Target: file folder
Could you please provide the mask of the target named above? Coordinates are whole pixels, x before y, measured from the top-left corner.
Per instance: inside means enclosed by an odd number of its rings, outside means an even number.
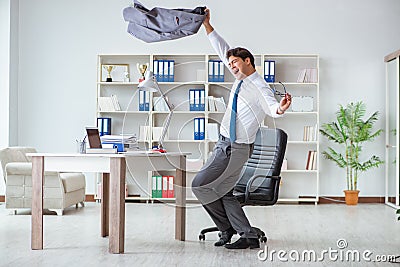
[[[205,118],[199,118],[199,140],[204,140],[205,138],[205,128],[204,130],[205,124]]]
[[[269,82],[274,83],[275,81],[275,61],[270,60],[266,60],[264,63],[264,78],[266,82]]]
[[[139,90],[139,111],[145,111],[145,91],[141,90]]]
[[[111,118],[100,117],[98,118],[97,119],[97,127],[99,130],[99,134],[100,136],[107,135],[111,135]]]
[[[170,198],[174,198],[174,176],[168,176],[168,188],[167,197]]]
[[[194,93],[195,89],[189,89],[189,110],[191,111],[195,111],[196,109],[194,102]]]
[[[162,196],[160,197],[164,198],[168,198],[168,176],[162,176]]]
[[[157,81],[159,81],[159,62],[158,60],[154,60],[153,63],[153,73]]]
[[[168,81],[170,82],[174,82],[174,60],[169,60],[169,66]]]
[[[200,94],[199,99],[200,104],[199,107],[199,111],[205,111],[205,89],[201,89],[199,90]]]
[[[221,60],[219,63],[219,82],[224,82],[224,68],[225,66],[223,62]]]
[[[208,80],[209,82],[213,82],[214,80],[214,61],[210,60],[209,61],[208,76]]]
[[[152,193],[151,197],[153,198],[157,198],[157,176],[153,175],[152,178]]]
[[[150,107],[150,92],[145,91],[144,94],[144,111],[149,111]]]
[[[194,118],[194,140],[199,140],[199,118]]]
[[[162,177],[161,175],[157,175],[157,196],[155,197],[160,198],[162,197]]]
[[[199,111],[200,109],[200,91],[197,89],[195,89],[195,96],[194,101],[195,107],[195,111]]]

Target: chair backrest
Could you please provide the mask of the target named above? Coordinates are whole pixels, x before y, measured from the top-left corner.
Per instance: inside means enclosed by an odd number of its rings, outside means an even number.
[[[272,205],[276,203],[279,194],[280,174],[283,161],[286,149],[287,139],[287,135],[282,129],[261,127],[257,133],[253,153],[242,169],[241,176],[234,189],[235,194],[243,205]],[[252,182],[249,198],[245,199],[244,196],[248,182],[253,177],[259,177]]]
[[[6,182],[6,176],[5,167],[8,163],[13,162],[31,162],[31,158],[26,156],[26,153],[35,153],[36,149],[35,148],[27,147],[9,147],[0,150],[0,158],[4,179]]]

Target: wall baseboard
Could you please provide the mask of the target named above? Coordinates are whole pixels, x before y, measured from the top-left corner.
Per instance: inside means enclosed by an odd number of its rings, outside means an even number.
[[[320,195],[318,204],[345,204],[345,199],[343,195],[343,197],[331,196],[321,196]],[[375,197],[359,197],[359,202],[357,203],[381,203],[381,204],[385,203],[385,197],[383,196],[377,196]],[[315,196],[313,196],[301,196],[298,198],[311,198]],[[298,202],[302,203],[301,201]]]
[[[96,201],[94,196],[96,195],[93,194],[89,194],[85,195],[85,202],[95,202]]]
[[[94,194],[88,194],[90,195],[86,195],[85,198],[85,202],[95,202]],[[5,202],[5,197],[4,195],[0,195],[0,202]]]
[[[344,204],[345,200],[344,197],[328,196],[321,196],[320,195],[318,204],[335,204],[333,203],[340,204]],[[376,196],[378,197],[359,197],[359,203],[385,203],[385,197],[381,196]],[[94,195],[95,194],[87,194],[85,197],[85,201],[88,202],[96,202]],[[0,202],[5,202],[5,197],[4,195],[0,195]],[[309,198],[314,196],[301,196],[298,198]],[[389,201],[394,201],[394,198],[389,198]],[[299,203],[304,203],[300,201],[299,201]]]

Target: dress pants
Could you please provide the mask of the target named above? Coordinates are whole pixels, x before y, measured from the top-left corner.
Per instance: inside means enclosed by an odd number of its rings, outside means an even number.
[[[221,135],[214,148],[212,155],[203,167],[195,177],[192,183],[192,190],[212,219],[220,231],[225,231],[232,228],[243,237],[248,238],[257,238],[256,232],[252,230],[251,226],[239,202],[233,195],[233,189],[239,178],[243,166],[250,156],[253,149],[253,144],[245,144],[231,143],[229,139]]]

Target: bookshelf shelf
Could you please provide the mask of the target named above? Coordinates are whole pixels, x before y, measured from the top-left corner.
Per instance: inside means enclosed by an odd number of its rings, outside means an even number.
[[[158,138],[152,136],[156,127],[162,127],[169,112],[165,111],[153,111],[153,100],[160,95],[152,92],[148,100],[148,111],[139,111],[139,98],[138,81],[141,75],[137,70],[136,65],[149,63],[149,69],[153,71],[156,65],[154,60],[159,61],[165,60],[174,61],[174,81],[159,81],[159,86],[174,106],[174,110],[164,147],[169,151],[187,151],[192,153],[189,159],[201,161],[205,163],[216,141],[208,140],[207,127],[212,123],[221,123],[224,112],[211,110],[209,104],[214,102],[208,100],[210,95],[228,104],[229,95],[234,79],[226,66],[224,70],[224,82],[208,81],[209,61],[218,59],[217,55],[213,54],[158,54],[136,55],[108,54],[98,55],[97,74],[97,101],[102,97],[116,96],[121,107],[120,111],[106,111],[96,110],[96,117],[112,117],[111,130],[112,134],[131,133],[137,135],[141,149],[148,149],[157,144]],[[318,201],[318,192],[319,170],[304,170],[308,148],[319,151],[319,141],[294,141],[303,139],[303,124],[316,125],[319,120],[319,109],[318,105],[319,91],[319,82],[296,82],[302,68],[316,68],[319,76],[319,59],[318,55],[309,54],[305,55],[281,54],[270,55],[262,54],[255,54],[255,63],[260,74],[264,75],[263,65],[265,60],[273,60],[277,61],[276,70],[276,80],[284,83],[288,91],[293,95],[311,95],[315,102],[313,111],[301,112],[287,111],[285,116],[273,122],[265,120],[264,125],[281,128],[287,132],[290,139],[286,154],[288,158],[289,170],[281,172],[283,177],[297,175],[302,179],[306,176],[312,177],[317,182],[316,189],[312,191],[317,197],[313,201]],[[129,195],[141,195],[137,197],[127,197],[131,199],[151,201],[165,199],[151,198],[151,184],[147,170],[141,169],[139,165],[133,176],[127,178]],[[101,64],[128,64],[130,82],[100,82],[104,76]],[[204,89],[205,95],[205,111],[190,111],[189,100],[189,93],[190,89]],[[205,140],[194,140],[194,119],[199,117],[204,119]],[[280,201],[300,201],[294,196],[305,195],[314,195],[308,192],[303,193],[293,185],[291,192],[283,190]],[[197,171],[187,171],[187,186],[190,184]],[[141,126],[147,126],[150,133],[145,139],[141,135]],[[279,83],[274,83],[280,91]],[[284,183],[292,183],[293,179]]]

